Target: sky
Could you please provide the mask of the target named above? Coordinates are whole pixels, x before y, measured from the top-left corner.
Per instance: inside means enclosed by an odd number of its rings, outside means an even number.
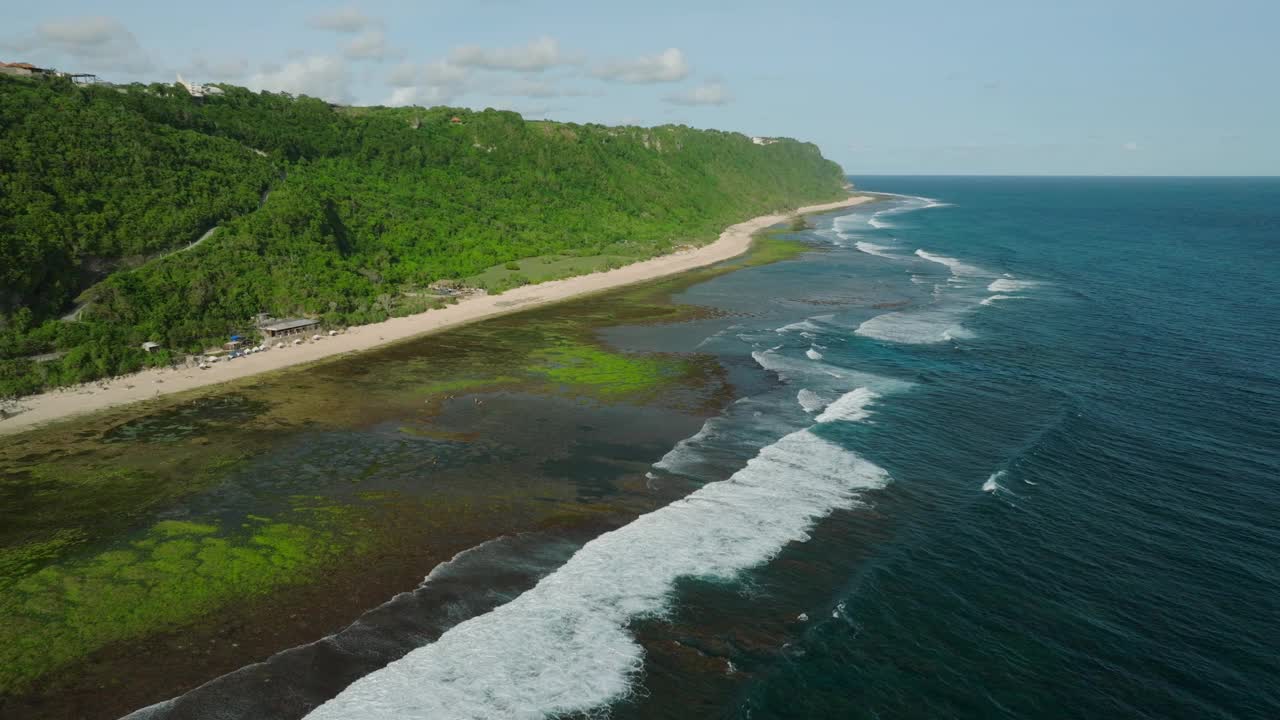
[[[565,0],[371,0],[349,3],[229,0],[215,2],[46,0],[36,4],[1,0],[0,59],[97,74],[110,82],[172,82],[178,72],[196,82],[222,82],[364,105],[440,105],[510,109],[532,118],[610,124],[681,124],[811,141],[853,174],[1278,175],[1280,159],[1280,0],[1083,0],[877,1]]]

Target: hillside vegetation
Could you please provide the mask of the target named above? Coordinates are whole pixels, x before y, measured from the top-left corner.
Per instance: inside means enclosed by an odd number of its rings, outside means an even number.
[[[835,198],[841,194],[842,172],[812,145],[786,140],[760,147],[741,134],[672,126],[640,128],[525,121],[516,113],[442,108],[336,108],[316,99],[250,91],[225,85],[223,95],[196,100],[174,85],[77,87],[67,82],[0,77],[0,386],[0,398],[170,362],[169,353],[144,354],[138,346],[149,339],[178,354],[250,327],[254,313],[318,315],[333,323],[366,323],[427,308],[421,289],[435,280],[469,280],[496,290],[550,275],[542,267],[564,275],[649,257],[685,243],[707,241],[728,224],[771,210]],[[58,351],[57,360],[37,363],[30,356]],[[207,241],[183,250],[215,225],[219,228]],[[58,317],[83,304],[75,322]]]

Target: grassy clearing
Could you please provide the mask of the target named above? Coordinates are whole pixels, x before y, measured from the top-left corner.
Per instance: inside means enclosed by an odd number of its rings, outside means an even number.
[[[493,266],[478,274],[465,279],[464,283],[494,293],[521,286],[592,273],[619,267],[644,258],[613,254],[602,254],[589,256],[547,255],[524,259]]]

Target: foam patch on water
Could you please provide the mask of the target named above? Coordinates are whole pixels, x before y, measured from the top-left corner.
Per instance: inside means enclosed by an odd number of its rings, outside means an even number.
[[[801,388],[797,394],[797,400],[803,409],[808,413],[816,412],[822,409],[826,406],[826,401],[816,393],[806,388]]]
[[[791,332],[802,332],[806,331],[811,332],[819,330],[821,328],[810,319],[806,319],[785,325],[776,329],[775,333],[784,334]]]
[[[752,357],[764,369],[774,373],[784,380],[822,389],[844,391],[852,387],[868,387],[879,393],[897,392],[913,387],[910,382],[835,366],[825,362],[808,360],[788,355],[775,349],[752,352]]]
[[[864,241],[859,241],[854,244],[857,249],[864,253],[884,258],[894,259],[900,257],[890,252],[891,248],[889,246],[879,245]]]
[[[862,228],[866,221],[859,214],[853,213],[836,217],[833,221],[833,230],[843,237],[848,238],[853,230]]]
[[[1022,299],[1022,296],[996,294],[983,299],[980,304],[986,306],[994,304],[995,302],[1013,299]]]
[[[943,342],[956,339],[970,339],[975,335],[961,325],[959,321],[960,312],[936,310],[929,311],[893,312],[880,315],[864,321],[856,330],[856,334],[879,340],[907,344],[927,344]]]
[[[998,482],[1007,475],[1007,470],[999,470],[988,477],[982,486],[982,492],[993,493],[1005,489]]]
[[[820,323],[831,320],[834,316],[833,314],[824,314],[815,316],[794,322],[788,324],[775,329],[775,333],[783,334],[794,332],[805,333],[814,333],[823,330]]]
[[[976,266],[966,263],[957,259],[928,252],[922,249],[917,249],[915,255],[925,260],[947,266],[953,274],[973,276],[990,275],[988,272]]]
[[[880,397],[868,388],[857,388],[847,393],[826,407],[824,411],[816,417],[817,422],[822,423],[837,421],[860,421],[866,419],[870,413],[868,406]]]
[[[811,360],[818,361],[822,360],[824,356],[814,348],[810,347],[806,352],[806,356]]]
[[[989,284],[987,288],[990,292],[999,293],[1015,292],[1028,289],[1034,287],[1038,284],[1034,281],[1013,279],[1009,278],[1001,278],[995,280]]]
[[[775,556],[788,543],[807,540],[814,522],[837,509],[855,507],[859,491],[882,487],[891,479],[883,469],[808,430],[799,430],[766,447],[728,480],[708,484],[690,495],[586,544],[564,565],[531,590],[487,614],[459,624],[432,643],[361,679],[306,717],[316,720],[403,718],[537,718],[589,710],[628,696],[643,663],[643,650],[626,629],[636,619],[661,616],[667,611],[674,584],[681,578],[728,579]]]

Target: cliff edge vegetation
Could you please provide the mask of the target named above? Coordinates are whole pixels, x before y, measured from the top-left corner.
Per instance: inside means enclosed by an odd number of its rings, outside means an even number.
[[[337,107],[316,99],[221,86],[223,93],[195,99],[177,85],[78,86],[66,81],[0,77],[0,399],[158,365],[252,327],[255,314],[318,316],[331,324],[360,324],[425,310],[440,301],[425,288],[446,279],[498,291],[523,283],[621,265],[714,238],[723,227],[757,214],[842,197],[843,173],[811,144],[783,139],[763,146],[738,133],[670,126],[643,128],[528,121],[511,112],[438,108]],[[146,354],[143,342],[156,342],[162,349]]]

